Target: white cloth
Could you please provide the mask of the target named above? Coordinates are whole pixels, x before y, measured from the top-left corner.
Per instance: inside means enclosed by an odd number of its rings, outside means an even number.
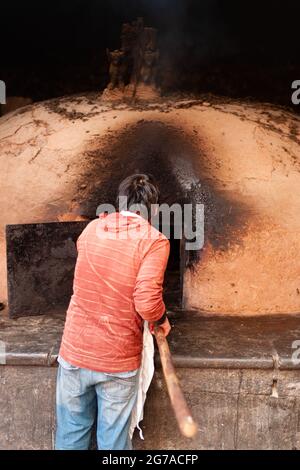
[[[139,424],[143,419],[143,411],[147,393],[153,377],[154,373],[154,345],[153,336],[150,332],[148,322],[144,321],[143,343],[142,360],[139,375],[139,380],[137,400],[134,408],[132,412],[131,423],[129,432],[130,438],[132,438],[135,428],[138,428],[141,439],[144,439],[142,431]]]
[[[139,379],[137,399],[135,406],[132,412],[131,423],[129,433],[130,438],[132,438],[135,428],[138,428],[141,439],[144,439],[142,431],[139,424],[143,419],[143,413],[146,396],[154,374],[154,345],[153,336],[150,332],[148,322],[144,321],[143,343],[143,347],[141,365],[139,373]],[[122,210],[121,213],[124,216],[130,216],[141,217],[140,215],[129,211]]]
[[[121,213],[121,215],[129,217],[137,217],[142,218],[142,216],[134,212],[122,210],[120,213]]]

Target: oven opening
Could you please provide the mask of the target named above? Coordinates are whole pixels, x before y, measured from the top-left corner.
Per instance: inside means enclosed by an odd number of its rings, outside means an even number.
[[[164,285],[164,299],[167,309],[180,309],[182,306],[182,289],[183,277],[184,239],[178,237],[178,230],[172,221],[168,226],[161,226],[161,231],[169,238],[170,246],[170,254],[165,274]]]

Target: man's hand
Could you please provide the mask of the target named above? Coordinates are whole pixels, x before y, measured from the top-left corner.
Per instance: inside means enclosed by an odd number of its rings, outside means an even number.
[[[162,324],[158,326],[163,332],[165,337],[167,337],[171,330],[171,326],[167,317],[166,319]],[[149,326],[150,331],[153,335],[154,333],[155,323],[150,323]]]

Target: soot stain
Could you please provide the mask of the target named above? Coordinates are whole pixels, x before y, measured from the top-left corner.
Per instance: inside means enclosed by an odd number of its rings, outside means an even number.
[[[134,124],[128,125],[116,135],[112,133],[96,142],[95,149],[87,151],[86,166],[85,170],[78,181],[78,192],[74,202],[79,203],[81,214],[91,219],[95,218],[98,205],[103,204],[115,204],[118,185],[127,176],[134,173],[151,173],[157,181],[160,191],[160,203],[174,204],[197,203],[203,204],[205,217],[204,228],[204,238],[205,242],[209,241],[216,251],[227,251],[232,244],[242,244],[242,236],[246,229],[249,215],[249,208],[242,202],[231,200],[226,191],[220,191],[216,186],[212,177],[207,176],[207,156],[199,147],[199,141],[195,144],[194,137],[171,125],[158,121],[141,120]],[[172,155],[183,155],[189,165],[193,165],[197,161],[197,168],[206,167],[205,178],[195,171],[198,182],[193,180],[189,185],[182,184],[180,176],[176,176]],[[201,258],[202,249],[195,251],[190,251],[187,260],[187,266],[193,268]],[[192,221],[194,230],[195,219]]]

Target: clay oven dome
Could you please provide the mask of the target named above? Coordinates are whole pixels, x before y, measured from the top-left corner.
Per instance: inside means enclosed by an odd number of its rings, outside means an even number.
[[[195,256],[190,256],[184,274],[183,297],[185,308],[210,313],[242,314],[299,313],[300,287],[299,275],[300,271],[300,182],[299,119],[285,110],[268,105],[231,102],[214,98],[208,103],[198,100],[162,100],[157,103],[133,106],[103,103],[94,95],[58,99],[32,105],[0,118],[1,197],[0,206],[1,253],[0,262],[1,298],[6,299],[6,273],[4,229],[6,224],[70,220],[82,215],[94,217],[99,203],[113,202],[117,185],[122,178],[133,172],[151,172],[158,179],[162,194],[162,202],[198,201],[204,203],[205,217],[205,247]]]

